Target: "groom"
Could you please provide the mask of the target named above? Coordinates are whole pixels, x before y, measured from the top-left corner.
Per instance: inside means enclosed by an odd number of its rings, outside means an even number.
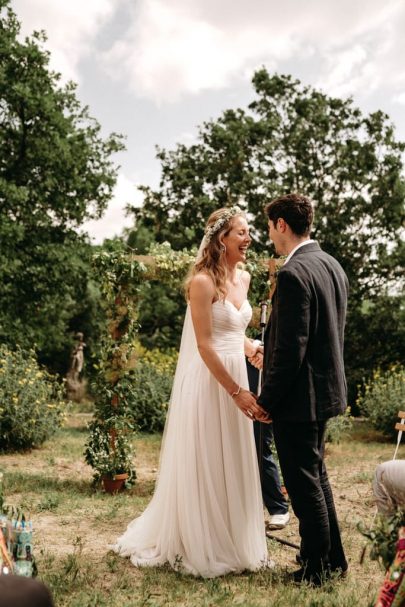
[[[322,251],[318,243],[309,237],[313,216],[312,205],[308,198],[295,194],[289,194],[273,200],[266,207],[270,237],[278,254],[288,256],[278,274],[276,291],[273,296],[271,319],[265,331],[264,365],[264,384],[257,402],[267,411],[273,423],[274,437],[284,481],[295,513],[298,519],[301,538],[301,550],[297,559],[303,566],[292,575],[295,582],[307,581],[319,585],[333,573],[345,576],[348,567],[342,545],[332,493],[324,462],[324,436],[327,419],[344,412],[346,405],[346,385],[343,357],[343,344],[348,288],[348,281],[342,268],[334,258]]]

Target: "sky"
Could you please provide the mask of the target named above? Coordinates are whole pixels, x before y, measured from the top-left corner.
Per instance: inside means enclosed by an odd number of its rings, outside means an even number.
[[[331,95],[345,98],[351,95],[355,104],[366,113],[380,109],[387,113],[395,125],[398,138],[405,141],[405,2],[401,0],[251,0],[98,0],[12,0],[11,5],[22,23],[22,35],[30,35],[33,30],[45,30],[48,37],[46,47],[51,53],[51,68],[61,73],[63,81],[73,80],[78,84],[77,95],[81,103],[89,106],[91,115],[101,123],[103,133],[118,132],[126,136],[126,151],[118,153],[115,159],[120,167],[114,195],[102,220],[87,222],[84,227],[95,244],[122,232],[123,227],[133,224],[124,212],[125,204],[142,205],[142,194],[136,189],[139,184],[155,187],[159,184],[160,165],[156,157],[156,146],[173,149],[177,143],[191,143],[196,140],[199,125],[220,115],[225,109],[246,106],[254,98],[251,81],[254,71],[264,66],[268,71],[288,74]]]

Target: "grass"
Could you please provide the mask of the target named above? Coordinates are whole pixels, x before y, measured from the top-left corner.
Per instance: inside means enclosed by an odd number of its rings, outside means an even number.
[[[0,455],[0,469],[4,471],[7,502],[22,506],[30,514],[34,524],[34,552],[38,563],[39,575],[52,590],[57,607],[170,607],[174,605],[205,607],[239,605],[246,607],[363,607],[371,605],[383,577],[381,567],[367,557],[363,565],[359,564],[360,553],[366,542],[357,530],[357,522],[370,523],[374,513],[371,490],[371,478],[377,464],[392,457],[395,445],[383,442],[375,433],[369,443],[367,427],[358,423],[350,438],[337,445],[327,445],[327,462],[351,572],[348,580],[329,583],[319,590],[305,586],[298,588],[287,581],[286,573],[296,567],[294,550],[269,539],[269,551],[276,564],[276,569],[206,580],[185,576],[166,567],[138,569],[108,550],[108,545],[123,531],[130,520],[143,511],[150,499],[153,490],[159,458],[160,435],[141,435],[135,440],[137,483],[131,490],[113,497],[91,487],[91,470],[83,461],[82,453],[86,435],[85,428],[88,416],[75,414],[69,417],[66,426],[41,448],[25,454]],[[293,522],[277,534],[298,543],[297,523],[293,516]],[[401,447],[398,457],[405,457],[405,448]]]

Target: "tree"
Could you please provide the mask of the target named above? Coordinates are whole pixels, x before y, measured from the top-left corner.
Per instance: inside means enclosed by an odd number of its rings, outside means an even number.
[[[144,187],[145,201],[143,208],[133,210],[137,227],[153,228],[157,241],[167,240],[176,248],[198,244],[203,234],[204,223],[211,210],[242,198],[242,204],[250,214],[256,251],[265,252],[267,237],[267,222],[263,212],[264,203],[280,194],[292,191],[305,193],[314,200],[316,207],[313,235],[324,249],[339,260],[347,273],[351,286],[350,333],[356,333],[365,300],[375,305],[380,296],[389,297],[390,293],[399,291],[405,252],[402,236],[405,184],[402,172],[402,156],[405,144],[396,140],[393,127],[387,115],[379,111],[364,116],[350,99],[343,100],[331,97],[288,76],[280,75],[271,76],[262,68],[252,77],[256,97],[247,109],[227,110],[217,119],[203,124],[199,131],[198,142],[190,146],[181,144],[171,151],[158,149],[157,157],[161,161],[162,173],[159,190]],[[348,343],[348,360],[355,366],[352,354]],[[397,307],[402,305],[398,298],[393,301]]]
[[[49,69],[49,53],[42,47],[47,38],[43,32],[37,32],[23,41],[19,40],[20,24],[8,0],[1,0],[0,7],[0,323],[0,341],[19,344],[25,347],[36,344],[42,358],[49,362],[61,351],[74,322],[83,312],[83,307],[94,298],[94,288],[89,287],[90,267],[90,247],[76,229],[84,220],[101,216],[111,196],[116,179],[116,169],[110,157],[123,148],[121,137],[115,133],[104,139],[100,135],[100,125],[90,117],[88,107],[82,107],[76,97],[76,85],[71,82],[62,87],[59,75]]]

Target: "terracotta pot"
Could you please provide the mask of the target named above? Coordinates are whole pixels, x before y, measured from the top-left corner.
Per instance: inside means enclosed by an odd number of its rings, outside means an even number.
[[[124,489],[125,481],[128,477],[128,473],[121,473],[123,474],[118,474],[113,477],[115,478],[107,477],[103,477],[102,482],[104,489],[107,493],[112,495],[116,494]]]
[[[114,477],[114,479],[119,480],[124,480],[124,481],[128,479],[128,473],[119,473],[121,474],[116,474]]]

